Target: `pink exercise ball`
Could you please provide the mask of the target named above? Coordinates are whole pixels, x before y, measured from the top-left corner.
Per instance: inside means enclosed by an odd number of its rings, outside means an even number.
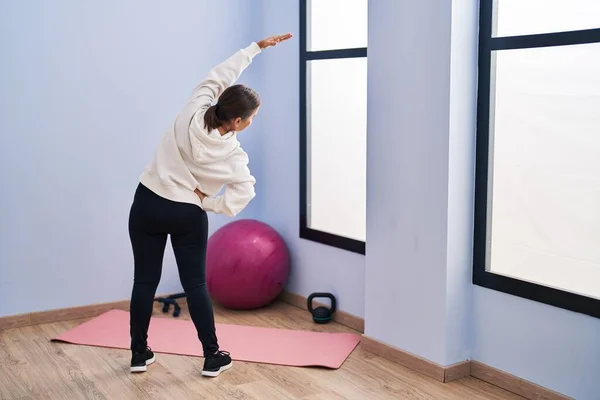
[[[256,220],[245,219],[229,223],[217,230],[208,240],[206,268],[207,287],[211,297],[226,308],[237,309],[255,309],[269,304],[282,292],[288,277],[290,266],[290,259],[288,250],[285,243],[279,234],[267,224]]]

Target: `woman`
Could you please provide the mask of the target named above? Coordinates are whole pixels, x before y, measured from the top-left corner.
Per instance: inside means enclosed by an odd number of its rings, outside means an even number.
[[[205,277],[205,264],[208,229],[207,211],[235,216],[253,199],[255,179],[247,168],[248,156],[241,148],[236,135],[250,125],[260,106],[259,96],[251,89],[243,85],[233,85],[255,56],[264,49],[291,38],[291,33],[267,38],[240,50],[211,70],[206,79],[195,88],[191,97],[161,141],[154,159],[142,174],[130,212],[129,230],[134,256],[134,281],[130,306],[131,372],[144,372],[156,357],[147,344],[147,334],[152,312],[155,293],[161,277],[163,257],[168,234],[170,236],[181,282],[186,295],[190,314],[203,347],[205,360],[202,376],[215,377],[232,365],[229,353],[220,350],[216,334],[212,305],[207,291]],[[226,189],[222,195],[217,195],[224,185]]]

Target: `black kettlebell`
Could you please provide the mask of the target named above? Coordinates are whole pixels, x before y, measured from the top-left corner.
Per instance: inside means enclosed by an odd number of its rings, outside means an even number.
[[[328,293],[313,293],[308,297],[307,302],[308,309],[312,315],[314,322],[320,324],[325,324],[331,321],[332,316],[336,309],[336,299],[332,294]],[[329,298],[331,301],[331,307],[319,306],[317,308],[313,309],[312,303],[314,298]]]

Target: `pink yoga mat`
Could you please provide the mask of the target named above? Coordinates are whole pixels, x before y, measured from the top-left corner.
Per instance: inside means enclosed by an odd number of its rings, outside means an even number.
[[[336,369],[340,367],[360,341],[360,335],[349,333],[328,333],[280,329],[224,324],[217,324],[216,329],[221,349],[229,351],[233,360],[292,366],[316,366]],[[130,342],[129,331],[129,313],[121,310],[111,310],[76,327],[51,340],[76,344],[125,349],[129,349]],[[203,356],[202,347],[198,339],[194,325],[191,321],[157,317],[152,317],[149,329],[148,345],[157,353],[165,353],[192,356]]]

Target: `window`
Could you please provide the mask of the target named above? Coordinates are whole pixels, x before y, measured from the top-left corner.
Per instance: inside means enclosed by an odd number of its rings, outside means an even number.
[[[476,160],[474,261],[473,276],[474,284],[577,312],[600,317],[600,76],[600,4],[597,0],[481,0],[480,7],[478,109]]]
[[[366,230],[366,155],[367,121],[367,0],[300,0],[300,208],[300,236],[305,239],[363,254],[365,253]]]

